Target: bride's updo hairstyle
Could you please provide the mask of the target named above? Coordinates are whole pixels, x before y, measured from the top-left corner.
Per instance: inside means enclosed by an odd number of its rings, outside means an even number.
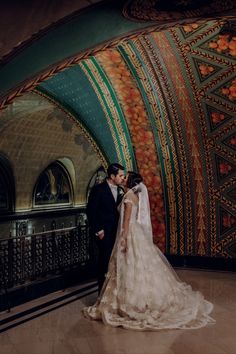
[[[143,180],[142,176],[138,173],[132,171],[128,171],[128,176],[127,180],[126,185],[129,189],[133,188],[143,181]]]

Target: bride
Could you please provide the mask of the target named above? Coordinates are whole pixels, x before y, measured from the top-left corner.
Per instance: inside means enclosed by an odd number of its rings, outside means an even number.
[[[127,191],[120,206],[120,217],[116,241],[110,260],[105,282],[99,297],[94,305],[83,309],[84,314],[88,319],[101,320],[107,325],[116,327],[120,326],[127,329],[142,330],[181,329],[192,329],[202,327],[215,321],[209,316],[214,306],[205,299],[200,292],[192,290],[191,286],[181,281],[160,250],[153,243],[149,201],[147,187],[143,184],[141,175],[130,171],[126,180],[126,187]]]

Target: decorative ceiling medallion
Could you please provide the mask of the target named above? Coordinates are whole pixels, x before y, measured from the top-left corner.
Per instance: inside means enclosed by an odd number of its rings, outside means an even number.
[[[218,0],[168,0],[170,1],[162,0],[129,0],[124,6],[123,11],[123,15],[131,20],[148,21],[178,20],[186,18],[192,18],[215,14],[235,8],[235,4],[234,0],[224,0],[226,1]]]

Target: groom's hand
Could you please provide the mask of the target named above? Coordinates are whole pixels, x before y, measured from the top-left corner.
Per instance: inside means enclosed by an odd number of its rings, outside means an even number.
[[[104,231],[105,230],[101,230],[95,234],[97,235],[95,236],[98,236],[101,241],[103,239],[105,234]]]

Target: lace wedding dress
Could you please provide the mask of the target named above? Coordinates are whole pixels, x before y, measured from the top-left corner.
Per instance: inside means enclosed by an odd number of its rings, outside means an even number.
[[[205,300],[200,292],[192,290],[191,286],[181,281],[160,250],[153,244],[149,208],[148,196],[145,185],[142,184],[142,190],[139,194],[139,203],[133,196],[133,191],[131,190],[125,195],[121,204],[120,217],[116,243],[110,260],[109,267],[105,282],[99,298],[94,305],[83,309],[84,315],[88,318],[96,320],[101,320],[107,325],[116,327],[120,326],[128,329],[139,330],[184,329],[190,329],[203,327],[208,323],[214,323],[214,321],[209,315],[213,308],[213,304]],[[120,239],[122,232],[122,228],[124,208],[125,203],[132,203],[132,208],[127,239],[127,248],[126,252],[122,252]],[[144,208],[140,202],[141,200],[147,204]],[[144,197],[146,192],[146,201]]]

